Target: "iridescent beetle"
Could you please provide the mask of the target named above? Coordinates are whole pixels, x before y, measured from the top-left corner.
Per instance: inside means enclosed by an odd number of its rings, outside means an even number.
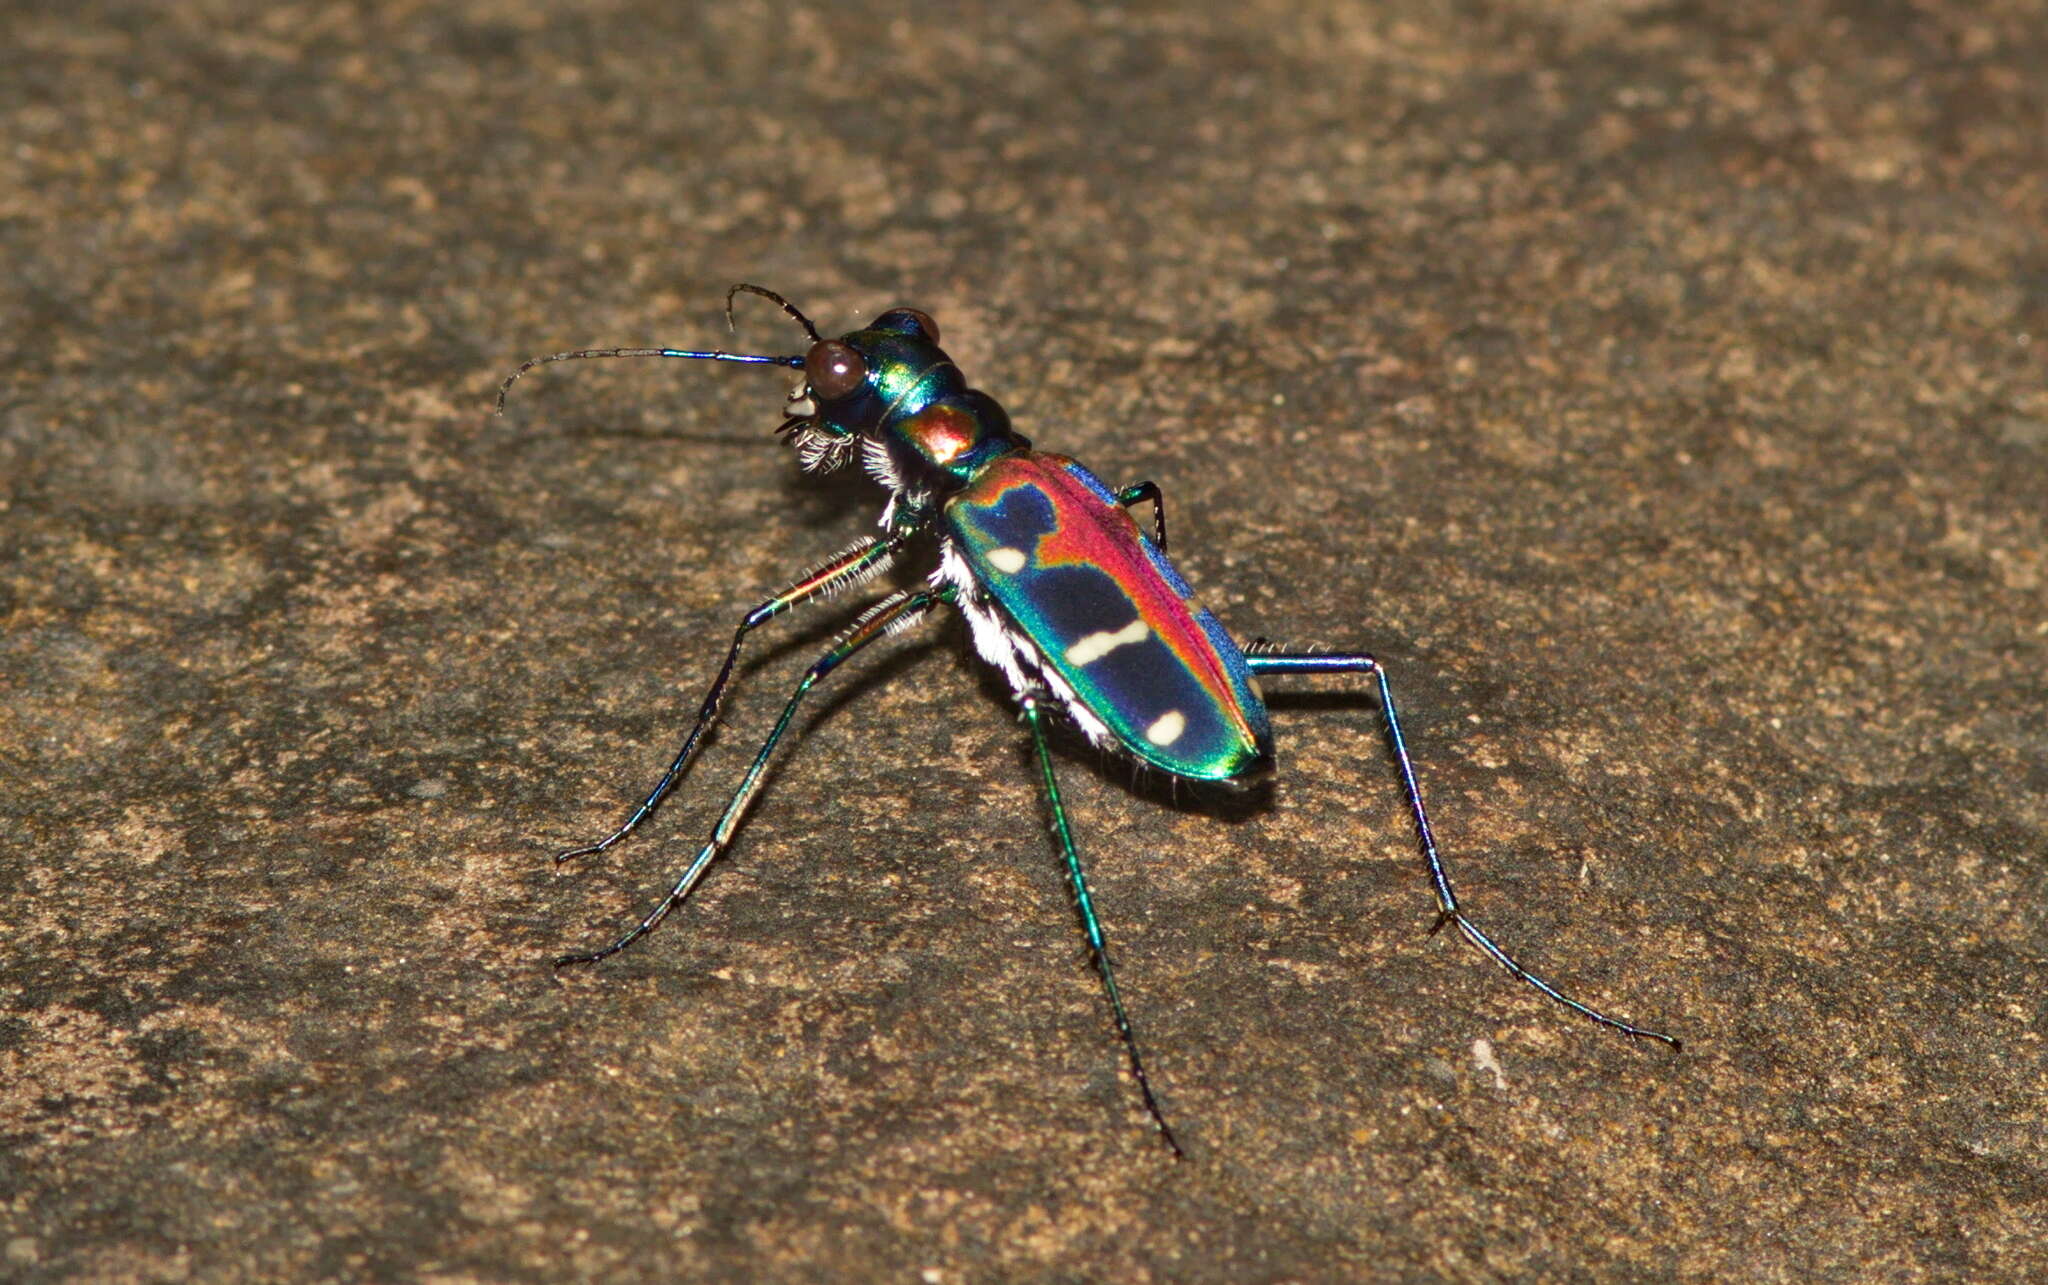
[[[1268,716],[1256,679],[1261,675],[1353,674],[1371,676],[1439,910],[1431,934],[1448,924],[1506,971],[1587,1020],[1677,1049],[1678,1039],[1599,1013],[1526,970],[1462,913],[1436,847],[1384,669],[1370,655],[1286,651],[1261,642],[1240,648],[1167,560],[1163,496],[1150,480],[1114,490],[1073,459],[1033,450],[992,397],[972,388],[940,347],[938,326],[924,312],[898,307],[838,339],[823,339],[802,312],[771,291],[743,283],[727,292],[727,321],[740,292],[768,298],[802,326],[811,343],[802,357],[659,348],[583,350],[531,358],[503,382],[497,407],[514,381],[538,364],[573,359],[649,356],[774,365],[803,370],[805,379],[779,432],[791,439],[806,470],[828,472],[856,456],[889,494],[878,537],[863,537],[746,613],[689,734],[660,781],[615,831],[596,843],[557,854],[558,862],[607,850],[651,814],[686,770],[719,710],[743,644],[753,629],[801,604],[874,577],[913,546],[936,544],[936,563],[922,587],[892,592],[862,611],[805,673],[699,852],[662,901],[634,927],[602,950],[560,958],[558,965],[595,963],[643,937],[684,900],[729,843],[798,707],[819,680],[858,651],[950,604],[963,612],[976,651],[1006,677],[1031,735],[1056,837],[1092,955],[1144,1106],[1176,1157],[1182,1153],[1147,1077],[1059,792],[1045,728],[1048,710],[1063,714],[1090,742],[1176,778],[1243,789],[1268,778],[1275,763]],[[1144,501],[1153,505],[1153,534],[1147,537],[1126,510]]]

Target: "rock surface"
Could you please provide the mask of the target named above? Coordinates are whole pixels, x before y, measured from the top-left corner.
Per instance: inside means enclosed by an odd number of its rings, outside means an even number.
[[[13,1280],[1337,1280],[1365,1278],[2009,1279],[2048,1270],[2043,1002],[2048,892],[2048,43],[2036,4],[1284,4],[1178,7],[473,3],[100,4],[13,15],[0,61],[0,1144],[0,1275]],[[859,478],[805,479],[774,439],[786,377],[657,361],[549,367],[491,417],[494,383],[525,354],[596,343],[794,348],[795,327],[763,306],[725,335],[719,297],[740,279],[779,288],[832,330],[901,302],[932,312],[957,359],[1042,446],[1165,488],[1180,566],[1242,635],[1372,649],[1389,664],[1452,870],[1478,921],[1570,991],[1687,1039],[1677,1057],[1577,1023],[1429,926],[1432,910],[1370,700],[1334,689],[1275,699],[1283,774],[1257,806],[1218,813],[1073,749],[1062,773],[1135,1019],[1191,1158],[1174,1164],[1139,1113],[1050,845],[1019,727],[951,624],[893,642],[815,698],[730,858],[660,933],[599,969],[557,974],[548,959],[623,929],[675,874],[800,670],[854,604],[811,612],[763,636],[711,753],[643,838],[557,873],[547,853],[612,826],[665,763],[742,610],[781,579],[870,528],[880,495]]]

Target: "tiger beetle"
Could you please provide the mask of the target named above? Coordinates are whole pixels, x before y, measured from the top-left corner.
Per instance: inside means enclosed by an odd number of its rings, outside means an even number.
[[[1270,777],[1276,758],[1259,676],[1359,675],[1372,680],[1438,910],[1431,934],[1449,925],[1505,971],[1583,1018],[1628,1036],[1680,1048],[1677,1038],[1603,1014],[1527,970],[1464,914],[1436,846],[1384,666],[1367,654],[1284,649],[1261,640],[1240,648],[1168,560],[1163,495],[1151,480],[1113,489],[1074,459],[1034,450],[994,399],[970,386],[942,349],[936,322],[916,309],[895,308],[837,339],[822,338],[804,314],[773,291],[742,283],[726,294],[727,324],[740,293],[770,300],[802,327],[810,343],[803,355],[779,356],[665,348],[584,349],[531,358],[502,382],[496,403],[501,413],[511,384],[537,365],[565,360],[646,356],[771,365],[804,372],[777,433],[792,442],[804,470],[823,473],[858,459],[889,495],[877,536],[863,537],[762,601],[744,616],[693,725],[659,782],[615,830],[596,842],[556,854],[557,863],[606,851],[641,825],[683,776],[720,711],[742,647],[754,629],[798,606],[872,579],[914,548],[933,566],[920,586],[890,592],[861,611],[804,673],[700,850],[663,899],[632,928],[603,948],[560,958],[557,966],[596,963],[641,939],[683,902],[729,842],[763,783],[764,771],[806,695],[833,670],[866,647],[952,606],[963,614],[975,650],[1005,677],[1029,732],[1056,839],[1088,946],[1145,1109],[1175,1157],[1184,1155],[1147,1076],[1061,797],[1047,738],[1048,718],[1060,714],[1092,744],[1176,779],[1245,791]],[[1153,508],[1149,537],[1126,511],[1141,503]]]

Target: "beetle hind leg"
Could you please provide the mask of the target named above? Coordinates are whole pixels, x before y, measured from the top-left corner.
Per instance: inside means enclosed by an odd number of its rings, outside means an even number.
[[[1454,891],[1433,834],[1384,667],[1367,653],[1312,653],[1283,650],[1261,638],[1246,649],[1245,662],[1254,675],[1368,675],[1375,681],[1390,750],[1395,760],[1438,907],[1438,917],[1430,930],[1432,934],[1451,924],[1472,945],[1509,973],[1555,1002],[1589,1020],[1635,1039],[1649,1039],[1679,1050],[1681,1042],[1670,1035],[1618,1019],[1573,998],[1522,966],[1465,914]]]

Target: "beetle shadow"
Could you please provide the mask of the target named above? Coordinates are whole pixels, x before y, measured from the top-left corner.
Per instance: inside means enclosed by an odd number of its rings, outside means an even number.
[[[1123,783],[1137,796],[1177,811],[1203,814],[1235,825],[1271,809],[1274,784],[1287,769],[1286,726],[1275,727],[1277,766],[1273,776],[1249,788],[1235,789],[1210,783],[1185,781],[1118,754],[1096,749],[1069,724],[1062,721],[1063,738],[1053,741],[1057,751],[1064,739],[1071,759],[1096,762],[1101,775],[1114,778],[1122,767]],[[1265,704],[1277,723],[1293,713],[1336,712],[1366,713],[1377,724],[1380,710],[1376,696],[1368,690],[1283,692],[1265,695]]]
[[[806,531],[830,528],[845,532],[850,514],[864,515],[855,530],[875,531],[874,520],[886,504],[888,497],[856,460],[828,473],[806,472],[796,468],[785,470],[780,485],[783,505],[794,525]],[[842,543],[852,538],[851,533],[835,537]],[[788,447],[777,446],[787,455]]]
[[[601,419],[573,418],[555,424],[544,433],[512,431],[507,439],[513,450],[531,449],[549,440],[577,443],[633,443],[685,447],[706,456],[760,454],[764,446],[794,466],[796,458],[783,436],[775,431],[781,420],[769,414],[756,426],[723,428],[713,431],[677,429],[656,410],[635,409],[611,412]],[[806,472],[795,466],[784,470],[775,486],[779,507],[792,516],[795,525],[807,530],[844,522],[848,512],[878,514],[887,498],[860,464],[858,453],[846,464],[829,472]],[[544,403],[552,394],[530,389],[525,399]]]
[[[600,417],[552,407],[558,399],[568,406],[567,395],[551,389],[531,388],[509,400],[502,415],[494,415],[490,422],[504,435],[506,444],[513,449],[531,449],[553,442],[626,442],[677,445],[738,452],[758,449],[771,435],[735,427],[708,430],[679,429],[657,408],[637,407],[630,409],[607,407]]]
[[[1368,687],[1362,686],[1355,690],[1336,690],[1294,691],[1265,694],[1265,701],[1270,712],[1294,711],[1315,712],[1367,711],[1376,722],[1380,717],[1379,702],[1375,693]]]
[[[714,432],[679,430],[651,422],[651,414],[643,414],[626,421],[615,419],[604,422],[578,422],[551,431],[549,436],[559,440],[576,441],[620,441],[712,447],[740,451],[760,447],[760,438],[743,432],[728,430]]]

